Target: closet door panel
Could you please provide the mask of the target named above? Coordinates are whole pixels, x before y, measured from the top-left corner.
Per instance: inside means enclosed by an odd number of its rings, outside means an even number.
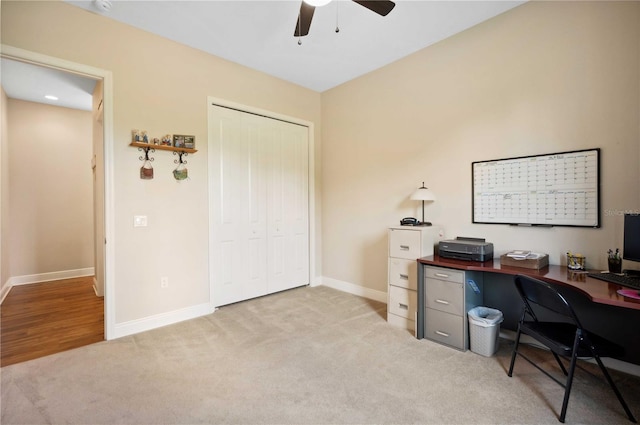
[[[247,240],[244,235],[247,219],[246,196],[237,196],[246,192],[247,183],[246,178],[248,166],[247,161],[247,143],[243,140],[241,118],[236,112],[222,109],[214,129],[215,136],[212,145],[211,181],[215,182],[218,189],[212,200],[213,209],[212,216],[212,230],[214,243],[212,247],[213,267],[213,294],[216,305],[224,305],[242,300],[248,276],[247,269],[242,267],[247,248]]]
[[[291,265],[291,278],[294,285],[304,285],[309,284],[309,207],[308,153],[308,141],[307,128],[293,127],[291,131],[291,144],[290,148],[293,153],[293,166],[291,194],[292,215],[291,219],[293,255],[294,260]]]
[[[282,265],[282,270],[269,276],[269,292],[278,291],[304,285],[309,284],[308,267],[308,186],[307,131],[305,127],[282,123],[277,123],[277,136],[272,149],[271,174],[270,214],[268,218],[272,233],[272,237],[281,239]]]
[[[243,192],[238,192],[236,196],[241,197],[245,192],[247,197],[247,232],[246,237],[249,243],[249,249],[245,259],[245,267],[250,263],[243,299],[253,298],[267,294],[267,234],[266,230],[267,204],[267,171],[268,162],[266,156],[271,137],[269,131],[265,131],[261,118],[246,114],[241,114],[242,118],[241,122],[245,140],[247,141],[247,163],[246,176],[247,186]]]

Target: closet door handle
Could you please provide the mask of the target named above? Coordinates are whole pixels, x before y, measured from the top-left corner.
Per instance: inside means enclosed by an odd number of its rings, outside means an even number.
[[[400,245],[400,249],[403,250],[408,251],[410,249],[408,245]]]
[[[408,305],[400,303],[399,304],[399,308],[404,310],[408,310]]]
[[[404,274],[399,274],[400,278],[406,280],[408,280],[409,276],[408,278],[408,275]]]

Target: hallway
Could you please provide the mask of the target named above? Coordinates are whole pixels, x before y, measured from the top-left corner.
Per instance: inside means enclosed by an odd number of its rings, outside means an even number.
[[[29,360],[94,343],[104,340],[104,298],[96,296],[93,287],[93,276],[75,278],[13,287],[0,307],[0,367]]]

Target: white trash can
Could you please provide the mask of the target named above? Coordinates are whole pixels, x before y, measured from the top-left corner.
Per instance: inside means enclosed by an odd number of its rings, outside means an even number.
[[[500,324],[503,320],[503,313],[498,310],[481,306],[477,306],[468,311],[470,343],[470,350],[475,353],[482,355],[486,357],[491,357],[497,351],[498,345],[498,340],[500,328]]]

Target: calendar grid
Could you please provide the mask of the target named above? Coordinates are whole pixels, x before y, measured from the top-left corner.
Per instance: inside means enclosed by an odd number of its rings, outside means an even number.
[[[473,223],[546,225],[599,227],[599,149],[587,150],[526,157],[476,162],[472,162],[473,192]]]

